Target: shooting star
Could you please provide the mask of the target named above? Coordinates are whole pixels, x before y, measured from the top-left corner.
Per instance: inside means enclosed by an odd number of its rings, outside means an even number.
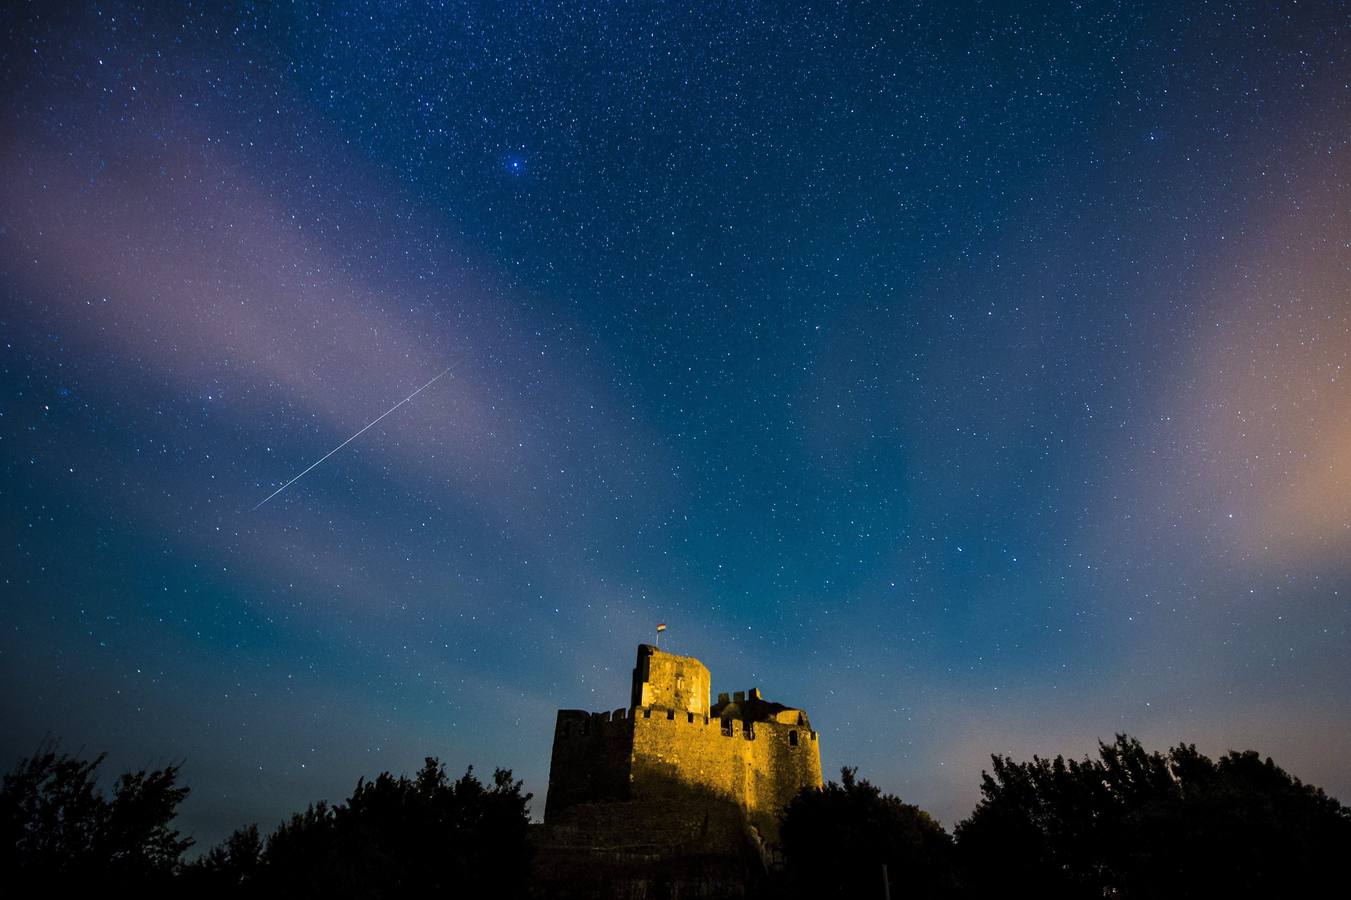
[[[428,387],[450,372],[451,368],[449,367],[443,371],[355,433],[280,487],[257,504],[252,511],[256,511],[262,506],[355,439],[403,405],[407,403]]]

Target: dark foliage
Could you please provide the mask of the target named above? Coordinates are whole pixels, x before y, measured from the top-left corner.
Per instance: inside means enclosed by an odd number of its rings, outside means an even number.
[[[182,869],[181,882],[186,893],[199,898],[229,897],[246,892],[253,894],[258,883],[262,862],[263,843],[256,824],[233,832],[221,845],[212,849],[195,862]]]
[[[414,779],[383,774],[371,781],[359,781],[351,798],[334,808],[319,802],[278,827],[262,846],[256,827],[240,831],[192,865],[184,875],[199,894],[213,896],[363,898],[430,896],[511,898],[525,895],[528,864],[526,837],[530,794],[521,794],[522,782],[512,780],[510,771],[497,770],[492,784],[485,787],[470,771],[452,783],[436,759],[430,759]]]
[[[1146,752],[1137,740],[1119,734],[1113,744],[1100,744],[1098,760],[1037,759],[1022,764],[994,755],[992,772],[983,773],[982,799],[971,817],[956,828],[959,857],[974,895],[1005,895],[1014,885],[1043,897],[1260,897],[1320,895],[1332,883],[1341,852],[1351,845],[1351,811],[1313,786],[1307,786],[1255,752],[1231,753],[1213,761],[1186,744],[1162,754]]]
[[[110,798],[97,785],[97,774],[104,755],[87,762],[59,752],[55,744],[45,747],[4,776],[0,799],[0,863],[10,887],[19,889],[21,896],[31,892],[60,896],[88,890],[113,891],[134,889],[142,895],[166,892],[181,855],[192,843],[169,826],[189,789],[174,785],[179,773],[177,766],[125,774],[117,779]]]
[[[801,792],[785,810],[781,832],[788,872],[761,887],[772,893],[808,897],[881,897],[883,864],[887,864],[893,897],[1000,896],[1160,898],[1336,895],[1339,852],[1351,846],[1351,810],[1251,751],[1210,759],[1185,744],[1160,754],[1123,735],[1100,747],[1097,759],[1013,761],[997,755],[982,779],[982,799],[970,818],[958,825],[956,846],[934,819],[843,769],[840,783]],[[58,752],[54,745],[21,762],[0,787],[0,857],[7,891],[23,896],[110,892],[137,896],[377,898],[411,896],[522,898],[529,888],[528,793],[502,769],[487,786],[469,772],[452,782],[434,758],[413,778],[388,775],[359,781],[350,799],[334,807],[321,802],[291,817],[264,840],[255,825],[240,830],[189,866],[180,862],[190,843],[169,826],[188,789],[176,786],[178,767],[121,775],[107,795],[96,784],[102,755],[90,763]]]
[[[883,897],[882,865],[886,864],[893,897],[921,898],[946,896],[953,890],[951,838],[928,813],[881,791],[865,779],[856,780],[856,769],[843,768],[840,783],[829,782],[822,790],[806,789],[798,794],[783,813],[781,836],[792,891],[803,898],[853,897]]]

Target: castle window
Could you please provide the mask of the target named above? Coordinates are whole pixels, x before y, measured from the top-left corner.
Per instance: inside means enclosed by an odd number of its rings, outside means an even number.
[[[688,723],[694,723],[695,719],[695,714],[691,712],[687,713]]]
[[[798,746],[798,732],[795,730],[790,730],[789,735],[789,742],[790,746]]]
[[[730,718],[723,718],[721,721],[721,731],[724,736],[733,736],[734,733],[733,728],[733,720]]]
[[[755,736],[754,731],[753,722],[749,720],[743,721],[743,736],[748,740],[754,740]]]
[[[673,709],[667,711],[667,716],[668,720],[674,720],[675,716],[675,710]]]

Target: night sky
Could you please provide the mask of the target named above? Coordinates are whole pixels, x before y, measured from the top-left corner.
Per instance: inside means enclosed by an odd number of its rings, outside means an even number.
[[[662,645],[703,659],[719,692],[751,688],[810,712],[828,773],[845,764],[952,825],[971,811],[990,752],[1082,755],[1124,730],[1156,749],[1184,740],[1211,754],[1252,747],[1346,802],[1351,799],[1351,22],[1345,3],[593,4],[379,3],[331,4],[19,4],[0,24],[0,759],[7,770],[49,735],[119,771],[180,761],[191,789],[179,825],[205,845],[254,820],[266,828],[315,799],[342,800],[360,775],[413,770],[434,754],[453,772],[511,767],[543,805],[555,709],[626,706],[635,646],[668,622]],[[450,372],[260,507],[266,496],[446,368]]]

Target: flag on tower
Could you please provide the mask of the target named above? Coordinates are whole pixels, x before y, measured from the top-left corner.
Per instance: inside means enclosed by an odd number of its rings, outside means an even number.
[[[659,623],[656,627],[656,631],[660,633],[668,629],[666,623]]]

